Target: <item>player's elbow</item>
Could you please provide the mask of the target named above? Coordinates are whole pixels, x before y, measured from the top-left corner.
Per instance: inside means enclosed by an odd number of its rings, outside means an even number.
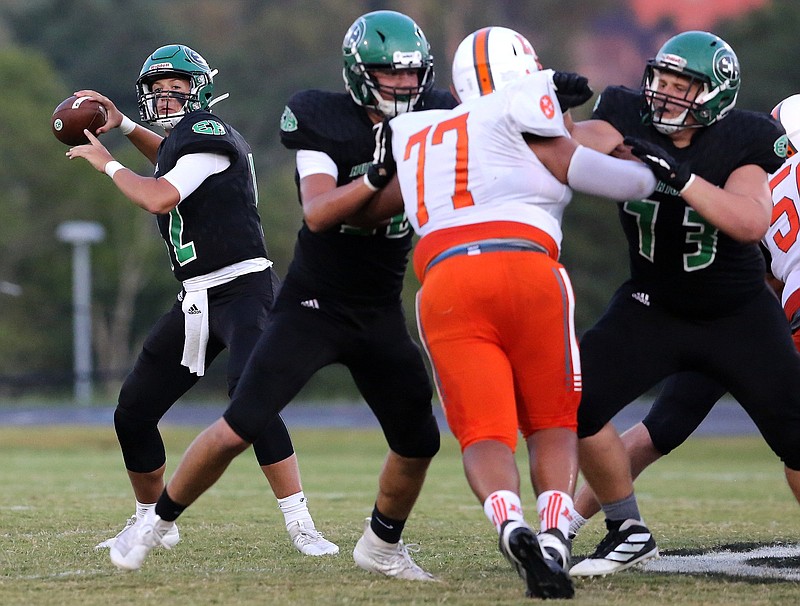
[[[309,212],[304,209],[303,219],[306,225],[311,232],[318,233],[326,231],[334,227],[337,223],[336,221],[324,213],[316,212]]]

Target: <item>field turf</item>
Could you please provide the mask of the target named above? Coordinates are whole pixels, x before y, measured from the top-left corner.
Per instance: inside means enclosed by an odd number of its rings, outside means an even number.
[[[183,541],[173,550],[155,550],[138,573],[116,571],[104,551],[94,551],[93,545],[117,532],[132,511],[132,498],[113,429],[92,427],[0,427],[0,604],[52,605],[180,604],[195,605],[460,604],[464,605],[526,604],[522,582],[497,551],[496,538],[463,477],[457,446],[449,434],[443,435],[443,448],[432,465],[425,488],[405,532],[406,542],[421,545],[414,559],[439,579],[437,583],[404,582],[371,575],[355,567],[350,554],[374,501],[377,474],[386,451],[382,437],[376,430],[293,430],[305,488],[317,526],[343,549],[337,557],[304,557],[291,546],[275,501],[250,451],[239,457],[218,484],[179,519]],[[640,505],[664,555],[657,563],[675,563],[679,572],[657,572],[635,569],[608,578],[576,581],[575,605],[800,604],[799,510],[784,481],[781,464],[758,437],[695,438],[646,472],[637,485]],[[165,427],[170,470],[199,428],[170,427]],[[602,520],[594,519],[575,540],[575,555],[587,555],[602,536]],[[529,521],[535,518],[535,504],[520,453],[524,503]]]

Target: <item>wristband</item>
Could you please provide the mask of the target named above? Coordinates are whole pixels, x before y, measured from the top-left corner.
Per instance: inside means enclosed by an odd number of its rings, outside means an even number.
[[[696,174],[692,173],[686,183],[680,191],[678,194],[683,195],[686,190],[692,185],[695,180]]]
[[[128,117],[123,114],[122,120],[119,126],[121,133],[126,136],[130,134],[136,128],[136,123]]]
[[[363,178],[364,183],[371,191],[375,192],[382,188],[376,186],[371,183],[369,179],[367,174],[365,174]]]
[[[113,180],[113,178],[117,171],[125,168],[120,162],[113,160],[108,162],[107,162],[104,168],[104,172]]]

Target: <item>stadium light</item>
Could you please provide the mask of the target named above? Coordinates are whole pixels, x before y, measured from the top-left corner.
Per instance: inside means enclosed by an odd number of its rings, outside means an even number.
[[[83,405],[91,404],[93,388],[92,384],[91,311],[91,275],[90,244],[102,241],[105,237],[105,230],[99,223],[83,221],[67,221],[58,225],[56,232],[58,239],[73,245],[73,327],[74,349],[74,396],[76,403]]]

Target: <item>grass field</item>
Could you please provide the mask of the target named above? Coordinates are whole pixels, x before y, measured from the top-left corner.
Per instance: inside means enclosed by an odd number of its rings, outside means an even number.
[[[404,582],[370,575],[355,567],[350,554],[374,501],[377,474],[385,452],[383,438],[373,430],[297,430],[292,433],[300,458],[305,487],[317,525],[343,549],[336,558],[303,557],[291,547],[275,502],[250,452],[239,457],[219,483],[180,519],[183,540],[173,551],[156,550],[138,573],[117,572],[104,552],[94,552],[93,545],[117,531],[132,511],[132,498],[112,428],[29,427],[0,429],[0,605],[249,604],[453,604],[482,605],[526,603],[522,582],[497,552],[495,536],[465,482],[455,441],[447,434],[406,532],[406,541],[421,544],[415,560],[441,580],[437,583]],[[646,472],[638,485],[639,502],[663,553],[681,549],[705,550],[733,543],[800,543],[800,516],[783,478],[781,464],[758,438],[695,439]],[[800,604],[800,585],[795,581],[738,579],[718,575],[670,574],[631,570],[609,578],[576,582],[575,604],[647,605],[654,604]],[[164,429],[171,469],[197,430],[169,427]],[[601,537],[601,520],[595,518],[576,540],[575,555],[586,555]],[[523,499],[530,520],[536,504],[526,483]],[[791,558],[776,565],[800,568]]]

